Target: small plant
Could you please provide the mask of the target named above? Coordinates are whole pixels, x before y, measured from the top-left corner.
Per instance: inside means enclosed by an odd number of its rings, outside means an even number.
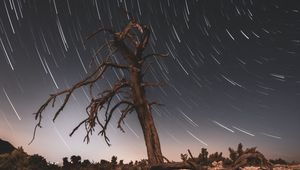
[[[181,160],[184,162],[186,162],[188,158],[188,155],[186,154],[180,154]]]
[[[117,156],[112,156],[111,161],[112,166],[115,167],[117,164]]]

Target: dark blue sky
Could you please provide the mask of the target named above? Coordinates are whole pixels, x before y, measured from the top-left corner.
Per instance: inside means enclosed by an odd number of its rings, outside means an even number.
[[[240,141],[247,147],[255,146],[269,158],[280,157],[290,160],[300,160],[299,148],[300,136],[297,131],[300,127],[299,103],[300,99],[300,40],[299,36],[300,22],[299,6],[296,0],[286,1],[233,0],[227,1],[175,0],[154,1],[138,0],[103,1],[91,0],[86,1],[56,0],[5,0],[0,3],[0,137],[10,141],[17,146],[22,146],[30,153],[39,153],[51,161],[60,161],[63,156],[77,155],[97,161],[102,158],[109,159],[113,154],[126,161],[145,158],[146,154],[141,129],[135,113],[128,115],[124,135],[117,127],[117,114],[113,119],[109,130],[112,146],[108,147],[101,136],[93,136],[90,145],[83,144],[84,129],[79,130],[71,139],[68,135],[85,115],[85,108],[88,103],[87,89],[80,89],[72,97],[70,102],[54,124],[51,121],[55,108],[46,110],[42,124],[43,128],[38,130],[34,144],[27,145],[31,138],[35,123],[33,114],[47,98],[49,94],[65,89],[89,74],[93,68],[88,66],[95,51],[108,37],[102,34],[84,45],[83,42],[88,34],[103,26],[111,27],[119,31],[128,21],[120,7],[127,9],[142,23],[150,26],[152,33],[150,43],[146,52],[158,52],[169,53],[169,58],[161,60],[153,60],[146,80],[164,80],[168,84],[161,88],[146,90],[149,98],[164,104],[153,111],[156,125],[161,139],[163,154],[170,159],[179,160],[181,153],[185,153],[189,147],[196,155],[202,147],[207,147],[210,152],[221,151],[227,155],[229,147],[236,147]],[[120,73],[111,71],[97,84],[99,90],[109,87]],[[101,59],[101,53],[97,58]]]

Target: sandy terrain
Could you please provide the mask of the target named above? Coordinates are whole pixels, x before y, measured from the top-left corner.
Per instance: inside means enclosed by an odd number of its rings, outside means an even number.
[[[300,164],[298,165],[274,165],[274,166],[273,170],[300,170]],[[261,170],[260,167],[256,167],[250,166],[252,167],[247,167],[241,169],[243,170]],[[224,168],[220,167],[211,167],[213,168],[209,168],[209,170],[224,170]]]

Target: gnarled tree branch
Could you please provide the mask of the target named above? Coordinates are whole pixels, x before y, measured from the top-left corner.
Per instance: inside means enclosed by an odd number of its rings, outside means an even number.
[[[52,102],[52,108],[55,104],[56,98],[59,96],[65,95],[65,97],[62,104],[56,112],[53,118],[53,121],[55,121],[57,117],[65,107],[70,98],[70,97],[76,89],[80,88],[85,86],[94,84],[96,81],[100,79],[107,69],[109,67],[121,69],[127,69],[127,70],[131,68],[130,66],[124,65],[108,62],[103,62],[103,63],[99,65],[95,71],[92,74],[81,81],[77,83],[70,88],[62,91],[55,94],[51,94],[49,98],[47,100],[38,110],[35,114],[35,119],[37,120],[38,118],[38,122],[36,125],[34,129],[33,137],[29,144],[31,144],[35,138],[37,128],[39,127],[41,128],[42,113],[51,102]],[[129,85],[128,82],[124,83],[124,80],[121,80],[116,83],[114,88],[108,92],[105,96],[101,98],[103,100],[97,99],[93,99],[93,96],[91,102],[88,108],[93,109],[99,109],[103,107],[105,103],[106,102],[115,95],[117,91],[124,87]],[[87,132],[87,134],[91,133],[95,125],[93,119],[90,119],[94,117],[92,116],[94,115],[90,114],[88,119],[84,121],[79,124],[80,126],[84,123],[86,124]],[[97,110],[90,110],[90,113],[96,113]],[[101,127],[106,130],[106,126]],[[87,122],[90,127],[87,128]],[[76,131],[79,127],[76,127],[75,130]],[[69,135],[71,135],[75,132],[73,132]],[[102,134],[106,134],[103,131]],[[87,137],[84,139],[88,139],[88,135]]]

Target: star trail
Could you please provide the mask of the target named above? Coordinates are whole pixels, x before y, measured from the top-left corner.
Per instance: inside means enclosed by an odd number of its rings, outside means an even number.
[[[156,58],[151,59],[145,81],[166,81],[164,86],[147,89],[146,93],[149,99],[164,104],[153,109],[153,114],[160,139],[164,156],[172,160],[180,160],[180,153],[186,153],[188,148],[197,155],[204,146],[210,152],[222,152],[227,156],[229,147],[234,147],[241,142],[247,147],[255,146],[268,157],[300,161],[299,145],[300,135],[297,131],[300,127],[300,58],[300,22],[299,3],[295,0],[286,1],[232,0],[225,1],[207,0],[159,0],[155,1],[133,0],[2,0],[0,4],[0,89],[0,137],[10,141],[16,146],[21,146],[30,154],[37,153],[45,157],[50,161],[59,162],[65,156],[78,155],[91,160],[109,159],[114,154],[126,162],[146,158],[143,136],[136,114],[132,113],[126,117],[125,134],[117,129],[118,113],[113,116],[108,132],[112,146],[108,147],[102,137],[95,134],[88,145],[82,141],[85,132],[82,128],[70,139],[69,134],[76,125],[84,118],[86,106],[91,99],[87,88],[82,88],[74,93],[66,107],[53,124],[52,119],[56,108],[47,108],[42,121],[42,128],[38,129],[35,141],[28,146],[36,122],[33,115],[49,95],[70,87],[91,73],[109,51],[97,51],[98,48],[109,40],[107,34],[101,33],[92,40],[86,41],[87,36],[103,26],[120,31],[129,20],[124,10],[130,11],[140,23],[148,25],[152,32],[150,41],[146,50],[148,54],[161,52],[170,56],[162,59]],[[124,75],[123,71],[113,70],[94,86],[96,91],[100,91],[112,85],[115,80]],[[114,61],[123,62],[118,56],[114,56]],[[57,102],[63,102],[59,97]]]

